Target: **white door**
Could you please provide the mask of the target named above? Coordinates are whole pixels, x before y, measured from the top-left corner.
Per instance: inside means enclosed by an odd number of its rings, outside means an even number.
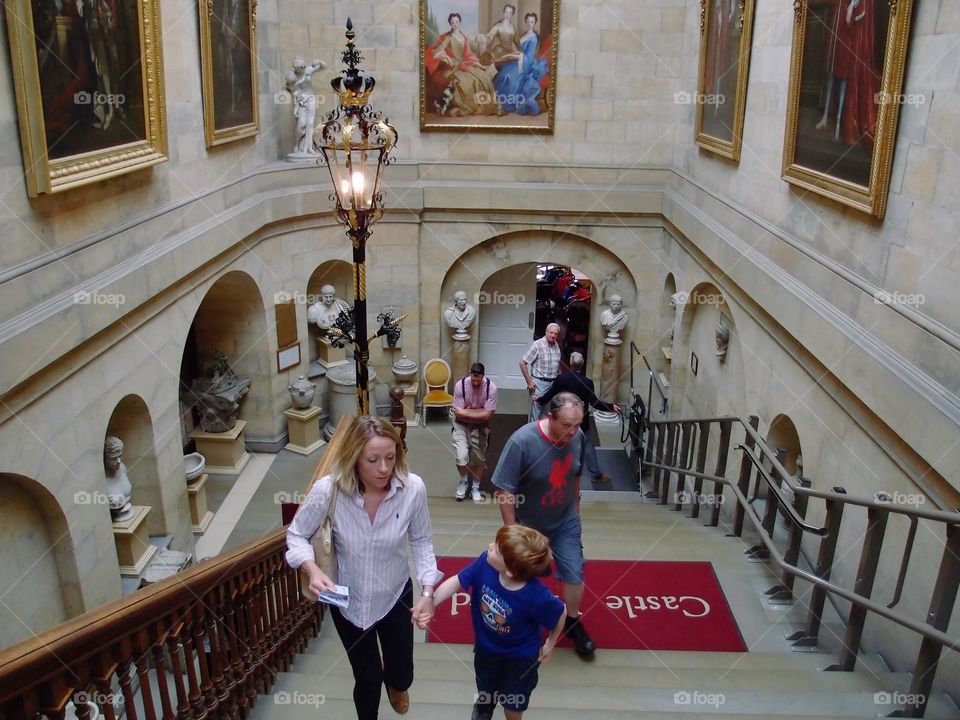
[[[478,298],[479,324],[479,359],[485,366],[486,374],[499,387],[505,389],[523,389],[527,386],[519,368],[520,357],[526,351],[533,340],[534,317],[536,305],[536,263],[510,266],[497,272],[486,281]]]

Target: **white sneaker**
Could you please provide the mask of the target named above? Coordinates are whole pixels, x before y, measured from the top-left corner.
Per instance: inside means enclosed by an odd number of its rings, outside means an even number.
[[[471,494],[473,502],[477,504],[481,504],[485,501],[482,493],[479,487],[475,485],[473,486]]]
[[[466,496],[469,484],[469,480],[466,478],[460,478],[455,493],[455,497],[458,502],[464,500]]]

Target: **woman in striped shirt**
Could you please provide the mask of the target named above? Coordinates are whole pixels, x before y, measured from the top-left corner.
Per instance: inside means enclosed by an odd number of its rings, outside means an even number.
[[[346,609],[330,606],[333,621],[350,660],[355,680],[353,695],[359,720],[376,720],[382,687],[385,683],[392,708],[401,715],[409,709],[408,689],[413,681],[413,622],[425,626],[433,614],[433,588],[443,578],[436,565],[424,483],[419,476],[409,472],[398,431],[384,418],[360,416],[340,430],[346,435],[331,465],[331,473],[316,481],[288,530],[286,559],[290,566],[308,574],[311,593],[334,589],[334,581],[318,568],[310,540],[323,521],[335,481],[339,489],[333,512],[333,539],[336,552],[339,584],[349,587],[350,599]],[[415,604],[407,557],[408,545],[413,558],[421,593]]]

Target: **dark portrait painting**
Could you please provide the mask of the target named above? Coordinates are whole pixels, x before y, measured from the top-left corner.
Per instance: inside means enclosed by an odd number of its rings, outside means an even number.
[[[701,36],[698,92],[694,97],[684,93],[678,94],[678,102],[696,102],[696,142],[700,146],[732,159],[739,160],[747,80],[749,69],[750,45],[754,0],[703,0],[701,7]]]
[[[882,188],[885,197],[899,105],[923,101],[921,96],[902,96],[901,90],[912,1],[902,0],[894,4],[884,0],[806,0],[799,5],[794,37],[793,62],[788,117],[785,164],[838,181],[847,189],[858,185],[869,195]]]
[[[553,131],[559,0],[420,0],[421,67],[420,130],[469,129],[549,133]]]
[[[58,192],[156,164],[167,159],[159,0],[6,0],[4,4],[27,192],[30,196]]]
[[[201,0],[201,56],[203,68],[205,134],[208,147],[257,134],[259,127],[257,96],[257,73],[255,0]]]

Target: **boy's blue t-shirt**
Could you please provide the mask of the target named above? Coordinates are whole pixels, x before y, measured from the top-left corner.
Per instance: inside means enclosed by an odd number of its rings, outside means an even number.
[[[517,659],[537,657],[541,643],[541,626],[549,630],[556,627],[565,606],[539,579],[530,578],[520,590],[507,590],[499,581],[499,572],[488,563],[486,550],[473,563],[458,574],[460,585],[465,590],[469,589],[471,596],[471,612],[477,647],[485,652]]]

